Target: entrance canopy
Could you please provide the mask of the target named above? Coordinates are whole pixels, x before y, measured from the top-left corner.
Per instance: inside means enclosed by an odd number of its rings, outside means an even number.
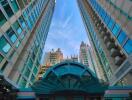
[[[62,93],[60,92],[64,91],[62,92],[67,91],[67,93],[74,92],[79,92],[91,94],[94,93],[100,93],[104,94],[104,92],[107,88],[107,85],[101,84],[98,79],[96,75],[87,67],[79,63],[67,61],[58,64],[48,69],[46,73],[43,77],[42,80],[40,80],[34,83],[31,88],[35,91],[36,94],[49,94]]]

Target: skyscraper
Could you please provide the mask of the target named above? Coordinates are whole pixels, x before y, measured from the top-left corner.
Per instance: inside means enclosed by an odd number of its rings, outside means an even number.
[[[55,52],[53,48],[52,51],[45,53],[44,61],[44,65],[50,65],[51,66],[61,62],[62,60],[63,62],[63,54],[60,48],[58,48]]]
[[[86,44],[82,41],[80,46],[79,57],[80,62],[86,66],[89,66],[88,57],[88,45]]]
[[[82,41],[80,47],[79,55],[79,59],[80,63],[81,63],[88,67],[94,72],[96,73],[96,69],[95,68],[96,64],[95,64],[92,52],[91,47]]]
[[[78,3],[83,20],[92,46],[98,58],[100,65],[103,69],[104,70],[104,74],[111,85],[128,85],[132,84],[132,62],[131,64],[132,56],[132,33],[131,35],[132,29],[132,20],[131,22],[132,17],[131,12],[132,14],[132,5],[131,7],[132,1],[130,0],[122,0],[124,1],[118,0],[78,0]]]
[[[21,87],[27,87],[33,83],[34,81],[40,65],[40,61],[42,54],[42,52],[45,42],[49,28],[54,9],[55,4],[55,0],[0,0],[0,73],[1,73],[15,84]]]

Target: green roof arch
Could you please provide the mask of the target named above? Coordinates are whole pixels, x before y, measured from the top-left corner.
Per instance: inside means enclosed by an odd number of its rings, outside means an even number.
[[[104,93],[104,91],[107,87],[107,86],[100,83],[95,73],[94,73],[87,67],[82,64],[76,62],[66,61],[64,62],[62,62],[53,66],[47,70],[42,79],[34,83],[31,87],[36,93],[37,94],[53,94],[60,91],[81,91],[87,93]]]

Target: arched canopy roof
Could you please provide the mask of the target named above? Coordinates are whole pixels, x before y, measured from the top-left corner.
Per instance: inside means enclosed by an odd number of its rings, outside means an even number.
[[[81,91],[87,93],[103,93],[107,86],[101,85],[95,74],[87,67],[79,63],[74,62],[66,61],[53,66],[47,70],[46,74],[43,77],[43,79],[36,82],[32,85],[32,89],[38,94],[52,94],[61,91]]]

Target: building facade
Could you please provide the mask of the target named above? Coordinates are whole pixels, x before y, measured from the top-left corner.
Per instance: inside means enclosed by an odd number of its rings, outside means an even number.
[[[131,22],[132,16],[132,5],[131,7],[132,1],[130,0],[123,0],[125,1],[117,0],[78,0],[78,4],[85,26],[87,30],[88,36],[90,40],[92,46],[97,56],[100,65],[104,71],[104,75],[105,75],[107,81],[109,81],[110,85],[131,85],[132,83],[132,61],[131,63],[132,57],[132,33],[131,35],[132,29],[132,20]]]
[[[101,69],[100,65],[98,63],[95,52],[94,51],[91,47],[92,46],[90,46],[83,42],[81,42],[79,56],[79,61],[86,66],[87,66],[96,74],[99,79],[105,81],[106,80],[103,74],[103,69]]]
[[[79,53],[79,59],[80,63],[84,64],[85,66],[89,66],[88,57],[88,45],[86,43],[82,42],[81,43]]]
[[[52,51],[48,52],[45,53],[44,61],[44,65],[48,65],[52,66],[63,61],[63,54],[60,48],[58,48],[55,52],[53,48]]]
[[[70,57],[66,56],[68,57],[62,60],[64,61],[68,61],[79,62],[79,60],[78,55],[71,55]]]
[[[26,87],[30,86],[34,82],[35,78],[37,75],[40,64],[40,60],[42,55],[42,52],[45,42],[49,28],[54,9],[55,4],[55,0],[0,0],[0,73],[1,73],[6,77],[12,81],[17,85],[20,87]]]
[[[40,68],[38,74],[36,78],[36,80],[41,80],[46,72],[51,66],[47,64],[48,65],[40,65]]]

